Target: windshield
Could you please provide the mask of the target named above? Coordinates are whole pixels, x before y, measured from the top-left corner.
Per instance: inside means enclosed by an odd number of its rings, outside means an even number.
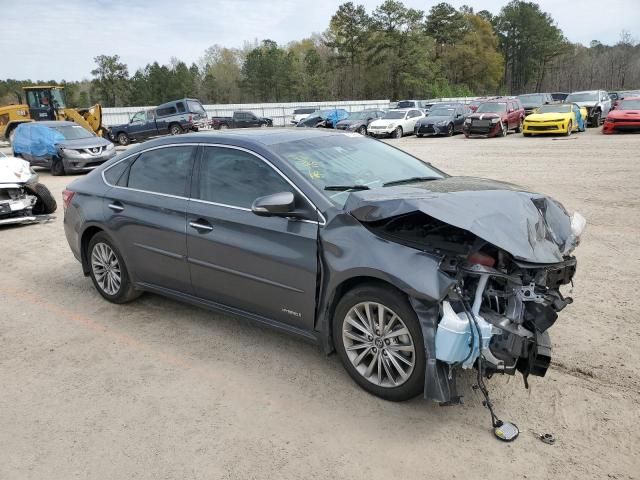
[[[571,105],[542,105],[537,109],[535,113],[569,113],[572,109]]]
[[[389,111],[384,115],[383,119],[404,119],[407,112],[405,111]]]
[[[545,96],[538,94],[527,94],[525,95],[521,95],[518,97],[523,105],[529,106],[542,105],[545,100]]]
[[[187,104],[189,112],[194,113],[199,113],[201,114],[206,112],[200,103],[195,101],[187,101]]]
[[[489,102],[491,103],[484,103],[480,104],[475,113],[498,113],[506,111],[506,103]]]
[[[57,108],[63,109],[66,108],[66,107],[63,94],[61,89],[52,89],[51,92],[52,99],[53,101],[53,105]]]
[[[274,145],[272,149],[290,163],[322,191],[328,186],[353,185],[364,185],[370,188],[382,187],[384,183],[415,177],[429,177],[444,178],[443,173],[412,156],[385,143],[359,136],[343,135],[332,135],[304,139]],[[330,200],[340,207],[344,205],[350,192],[324,192]]]
[[[634,99],[632,100],[623,100],[620,104],[618,108],[620,110],[640,110],[640,99]]]
[[[295,115],[306,114],[310,114],[316,111],[318,109],[311,107],[313,108],[302,108],[294,109],[293,114]]]
[[[451,116],[455,113],[455,108],[435,108],[429,111],[428,116]]]
[[[587,92],[585,93],[574,93],[567,96],[566,101],[569,102],[583,102],[598,101],[599,96],[597,92]]]
[[[95,136],[84,128],[78,125],[69,125],[67,126],[52,127],[57,131],[63,135],[66,140],[72,140],[88,138]]]

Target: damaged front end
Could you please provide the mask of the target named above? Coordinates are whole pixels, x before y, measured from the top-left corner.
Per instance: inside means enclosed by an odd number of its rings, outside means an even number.
[[[527,387],[529,375],[544,376],[551,362],[551,344],[548,331],[557,319],[558,313],[573,301],[561,292],[561,288],[571,283],[576,271],[576,259],[572,255],[586,222],[578,213],[570,217],[561,205],[548,197],[523,191],[516,186],[483,180],[451,177],[426,184],[422,189],[411,188],[403,192],[358,192],[350,202],[351,213],[368,229],[383,239],[425,252],[439,259],[439,270],[453,280],[450,287],[436,302],[411,297],[410,301],[421,323],[427,360],[424,396],[444,404],[454,404],[460,401],[456,386],[456,375],[460,369],[476,368],[484,378],[497,373],[512,375],[520,371]]]
[[[21,159],[13,157],[8,157],[0,152],[0,226],[15,224],[26,224],[46,221],[52,218],[49,214],[54,212],[56,208],[56,203],[47,188],[37,182],[38,178],[37,174],[30,168],[29,163]]]
[[[0,184],[0,225],[33,223],[38,221],[37,217],[33,214],[33,208],[36,204],[38,198],[25,189],[23,185],[17,184]]]

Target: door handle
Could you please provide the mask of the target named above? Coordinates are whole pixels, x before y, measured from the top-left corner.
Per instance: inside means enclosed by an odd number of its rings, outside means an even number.
[[[207,222],[208,221],[201,219],[197,219],[199,220],[189,222],[189,226],[199,231],[200,232],[208,232],[213,230],[213,226]]]
[[[115,202],[108,204],[108,208],[116,212],[120,212],[124,210],[124,207],[118,202]]]

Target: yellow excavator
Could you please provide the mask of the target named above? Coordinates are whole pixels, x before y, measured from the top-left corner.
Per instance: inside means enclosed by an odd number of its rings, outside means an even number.
[[[64,87],[58,86],[45,85],[43,86],[32,86],[23,88],[26,98],[26,104],[16,104],[0,107],[0,139],[11,141],[16,127],[21,123],[46,120],[62,120],[73,121],[99,136],[108,138],[108,130],[102,123],[102,108],[100,104],[84,109],[67,108],[65,100]]]

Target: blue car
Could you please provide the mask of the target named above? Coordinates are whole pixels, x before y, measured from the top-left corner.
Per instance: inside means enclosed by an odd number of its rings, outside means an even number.
[[[62,175],[66,173],[90,171],[116,155],[115,145],[107,140],[97,136],[76,123],[67,121],[42,121],[20,124],[16,129],[12,144],[14,156],[22,158],[27,161],[33,166],[41,166],[49,169],[53,175]]]
[[[336,128],[336,124],[340,121],[348,118],[349,114],[345,109],[331,109],[319,110],[311,114],[306,118],[298,123],[296,126],[305,128]]]

